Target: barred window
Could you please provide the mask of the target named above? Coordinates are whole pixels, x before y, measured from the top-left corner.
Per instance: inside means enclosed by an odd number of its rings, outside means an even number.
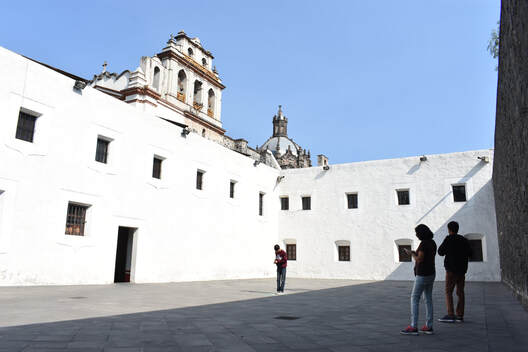
[[[347,196],[347,208],[349,209],[353,209],[358,208],[358,194],[356,193],[348,193]]]
[[[409,190],[397,190],[398,204],[401,205],[409,205],[410,203],[410,194]]]
[[[99,137],[97,140],[96,154],[95,159],[98,162],[104,163],[106,164],[108,160],[108,152],[110,141]]]
[[[339,261],[350,261],[350,246],[338,246],[338,249]]]
[[[203,178],[204,172],[200,170],[197,170],[196,179],[196,189],[201,190],[203,189]]]
[[[19,115],[16,133],[16,138],[22,140],[33,143],[35,126],[37,117],[27,113],[20,110]]]
[[[87,206],[69,202],[68,205],[67,213],[65,234],[69,235],[84,236],[85,225],[86,221],[86,214],[88,207]]]
[[[288,244],[286,245],[286,249],[288,260],[296,261],[296,244]]]
[[[161,175],[162,161],[164,160],[158,157],[154,156],[153,161],[153,166],[152,177],[154,178],[161,179]]]
[[[281,210],[289,210],[289,197],[282,197],[280,198],[281,204]]]
[[[465,185],[453,185],[452,187],[454,202],[465,202],[466,200],[466,189]]]
[[[411,245],[398,245],[398,248],[399,262],[411,262],[411,255],[405,252],[405,249],[411,250]]]
[[[310,210],[311,208],[311,197],[309,196],[306,196],[302,197],[302,209],[305,210]]]

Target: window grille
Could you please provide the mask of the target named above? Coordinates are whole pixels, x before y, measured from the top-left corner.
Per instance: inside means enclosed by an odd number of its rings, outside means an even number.
[[[311,208],[311,197],[309,196],[304,196],[306,197],[302,197],[302,209],[305,210],[310,210]]]
[[[410,203],[410,199],[409,190],[399,190],[397,191],[398,203],[400,205],[409,205]]]
[[[286,245],[286,249],[288,260],[296,261],[296,244],[288,244]]]
[[[86,221],[86,213],[88,206],[79,205],[74,203],[69,203],[68,205],[67,214],[65,234],[69,235],[84,236],[85,225]]]
[[[35,126],[37,117],[29,114],[19,110],[19,115],[16,133],[16,138],[22,140],[33,143]]]
[[[466,200],[466,189],[465,185],[454,185],[452,186],[454,202],[465,202]]]
[[[287,197],[282,197],[280,198],[281,202],[281,210],[289,210],[289,198]]]
[[[348,209],[353,209],[358,208],[358,194],[347,194],[347,205]]]
[[[155,157],[153,159],[153,166],[152,177],[154,178],[161,179],[161,175],[162,161],[163,161],[161,158]]]
[[[350,246],[338,246],[339,261],[350,261]]]
[[[98,137],[97,141],[96,154],[95,160],[98,162],[104,163],[106,164],[108,160],[108,153],[109,141]]]

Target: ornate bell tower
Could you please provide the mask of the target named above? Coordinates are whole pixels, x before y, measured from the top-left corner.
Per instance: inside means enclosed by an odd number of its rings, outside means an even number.
[[[288,121],[286,117],[283,114],[281,105],[279,105],[278,113],[273,118],[273,137],[287,137],[287,125]]]

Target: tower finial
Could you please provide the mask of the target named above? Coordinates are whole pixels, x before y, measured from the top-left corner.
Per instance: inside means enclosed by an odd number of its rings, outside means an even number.
[[[105,73],[106,72],[106,68],[108,64],[107,65],[107,61],[104,61],[103,65],[102,66],[103,68],[102,73]]]
[[[278,109],[279,114],[282,112],[281,107],[282,109],[282,105],[278,105],[279,111]]]

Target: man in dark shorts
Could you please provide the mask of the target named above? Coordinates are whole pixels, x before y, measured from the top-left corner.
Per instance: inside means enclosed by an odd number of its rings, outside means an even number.
[[[465,301],[464,284],[465,286],[465,276],[468,266],[468,260],[471,254],[471,248],[468,240],[464,237],[458,234],[459,226],[457,222],[453,221],[447,224],[449,234],[440,246],[437,253],[441,256],[445,255],[444,266],[446,271],[445,288],[446,295],[447,315],[441,318],[437,321],[448,323],[463,322],[464,317]],[[454,311],[453,292],[456,285],[456,294],[458,298],[458,302],[456,308],[456,316]]]
[[[284,250],[280,249],[280,245],[275,245],[274,248],[276,257],[274,262],[277,267],[277,293],[284,293],[284,289],[286,277],[287,258],[287,254]]]

